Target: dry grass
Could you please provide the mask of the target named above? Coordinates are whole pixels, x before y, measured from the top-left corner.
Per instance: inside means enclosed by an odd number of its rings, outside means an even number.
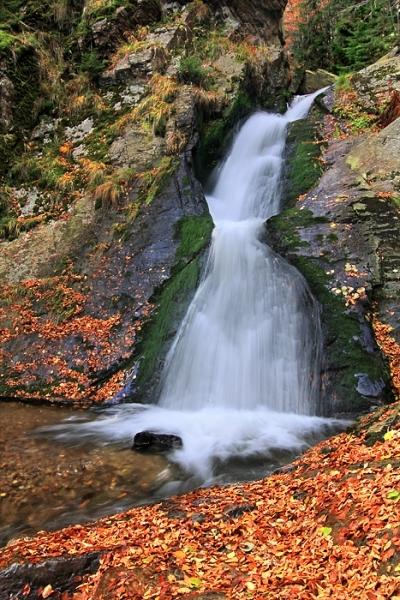
[[[126,198],[129,190],[129,185],[134,178],[134,173],[132,169],[121,168],[108,175],[102,174],[97,174],[102,178],[101,182],[94,186],[90,193],[91,197],[95,202],[96,208],[109,209],[118,209],[122,200]]]
[[[125,126],[129,121],[140,122],[145,129],[150,129],[154,135],[164,136],[166,132],[166,126],[168,121],[174,110],[173,101],[178,90],[178,84],[174,79],[158,74],[153,76],[149,84],[150,92],[131,113],[123,117],[119,122],[119,126]]]
[[[135,53],[146,49],[149,47],[149,43],[146,39],[149,33],[149,27],[140,27],[135,33],[128,36],[127,41],[121,44],[118,48],[113,54],[110,59],[110,68],[114,67],[119,61],[127,55],[131,53]]]
[[[82,158],[79,162],[81,170],[82,177],[88,186],[92,188],[102,184],[105,180],[107,169],[106,163],[98,162],[94,161],[87,158]]]
[[[91,195],[97,206],[101,205],[101,208],[116,208],[119,204],[119,202],[124,192],[123,186],[118,182],[110,179],[98,185],[92,190]]]
[[[223,98],[221,94],[215,91],[206,90],[200,87],[196,87],[193,91],[195,99],[197,106],[207,113],[211,113],[217,109],[220,105],[223,100]]]
[[[178,84],[176,80],[170,77],[163,75],[159,74],[155,74],[150,81],[149,86],[151,91],[153,95],[161,99],[162,101],[171,102],[174,100],[178,91]]]
[[[180,131],[176,130],[172,130],[168,132],[166,139],[166,153],[169,155],[179,155],[184,149],[188,141],[186,135]]]

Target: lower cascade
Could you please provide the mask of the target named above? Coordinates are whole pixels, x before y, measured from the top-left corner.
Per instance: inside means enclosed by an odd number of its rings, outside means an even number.
[[[184,443],[172,450],[171,458],[202,482],[252,477],[250,462],[255,458],[264,463],[279,464],[279,457],[298,451],[338,425],[334,421],[317,417],[320,392],[321,339],[319,310],[302,276],[264,243],[265,221],[280,211],[282,193],[281,183],[288,123],[305,117],[320,90],[314,94],[296,98],[285,115],[258,112],[249,118],[240,130],[225,161],[220,168],[216,185],[207,200],[215,226],[211,247],[201,283],[176,336],[165,362],[157,405],[126,404],[107,409],[97,418],[88,422],[75,422],[58,426],[59,437],[95,436],[106,442],[132,439],[135,434],[145,431],[178,436]],[[248,459],[246,474],[226,474],[223,465]]]

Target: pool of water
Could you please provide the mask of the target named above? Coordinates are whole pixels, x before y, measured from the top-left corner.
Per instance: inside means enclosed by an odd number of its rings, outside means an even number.
[[[303,447],[277,448],[265,454],[252,454],[238,453],[234,456],[219,456],[213,460],[211,471],[206,479],[194,468],[186,467],[179,454],[170,457],[137,453],[131,450],[134,426],[130,424],[128,413],[134,410],[128,405],[111,409],[111,419],[121,436],[106,435],[104,430],[95,425],[108,424],[110,409],[83,412],[50,407],[31,406],[18,403],[0,403],[0,537],[0,546],[17,537],[30,536],[42,529],[57,529],[70,524],[87,522],[103,516],[117,513],[133,506],[153,502],[203,486],[260,479],[294,460],[305,448],[342,429],[345,424],[335,423],[324,429],[319,428],[306,439]],[[116,415],[122,419],[115,423]],[[220,430],[221,439],[225,434]]]
[[[0,544],[4,545],[9,539],[33,534],[39,530],[59,528],[68,524],[86,521],[117,512],[135,504],[154,501],[163,485],[172,478],[174,469],[165,458],[159,455],[142,455],[131,451],[128,443],[113,443],[106,446],[88,442],[61,443],[49,437],[37,434],[37,428],[53,425],[76,414],[64,409],[33,406],[16,403],[0,403]]]

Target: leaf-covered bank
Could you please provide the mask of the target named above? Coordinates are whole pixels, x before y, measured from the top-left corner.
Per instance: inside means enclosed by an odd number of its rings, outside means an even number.
[[[128,596],[129,600],[187,598],[204,598],[233,599],[254,598],[311,600],[317,597],[334,598],[357,597],[363,600],[385,600],[397,598],[399,586],[400,453],[399,404],[376,415],[365,418],[358,431],[339,435],[310,450],[286,471],[255,483],[202,490],[150,507],[139,508],[88,526],[74,526],[52,534],[43,533],[31,540],[16,541],[0,552],[0,588],[29,599],[37,594],[67,600],[119,600]],[[76,579],[72,582],[69,559],[93,554],[100,559],[100,565],[92,564],[89,575],[81,575],[75,566]],[[40,585],[35,584],[35,568],[27,578],[26,564],[47,565],[54,565],[46,582],[39,577]],[[51,559],[63,560],[69,577],[59,587],[50,575],[58,571]],[[7,579],[7,569],[13,565],[13,580]]]

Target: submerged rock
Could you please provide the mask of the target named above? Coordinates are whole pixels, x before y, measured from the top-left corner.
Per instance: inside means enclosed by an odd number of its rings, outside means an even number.
[[[172,434],[162,434],[148,431],[144,431],[135,435],[132,449],[139,452],[154,452],[154,453],[171,451],[172,450],[182,448],[183,444],[182,440],[179,436]]]

